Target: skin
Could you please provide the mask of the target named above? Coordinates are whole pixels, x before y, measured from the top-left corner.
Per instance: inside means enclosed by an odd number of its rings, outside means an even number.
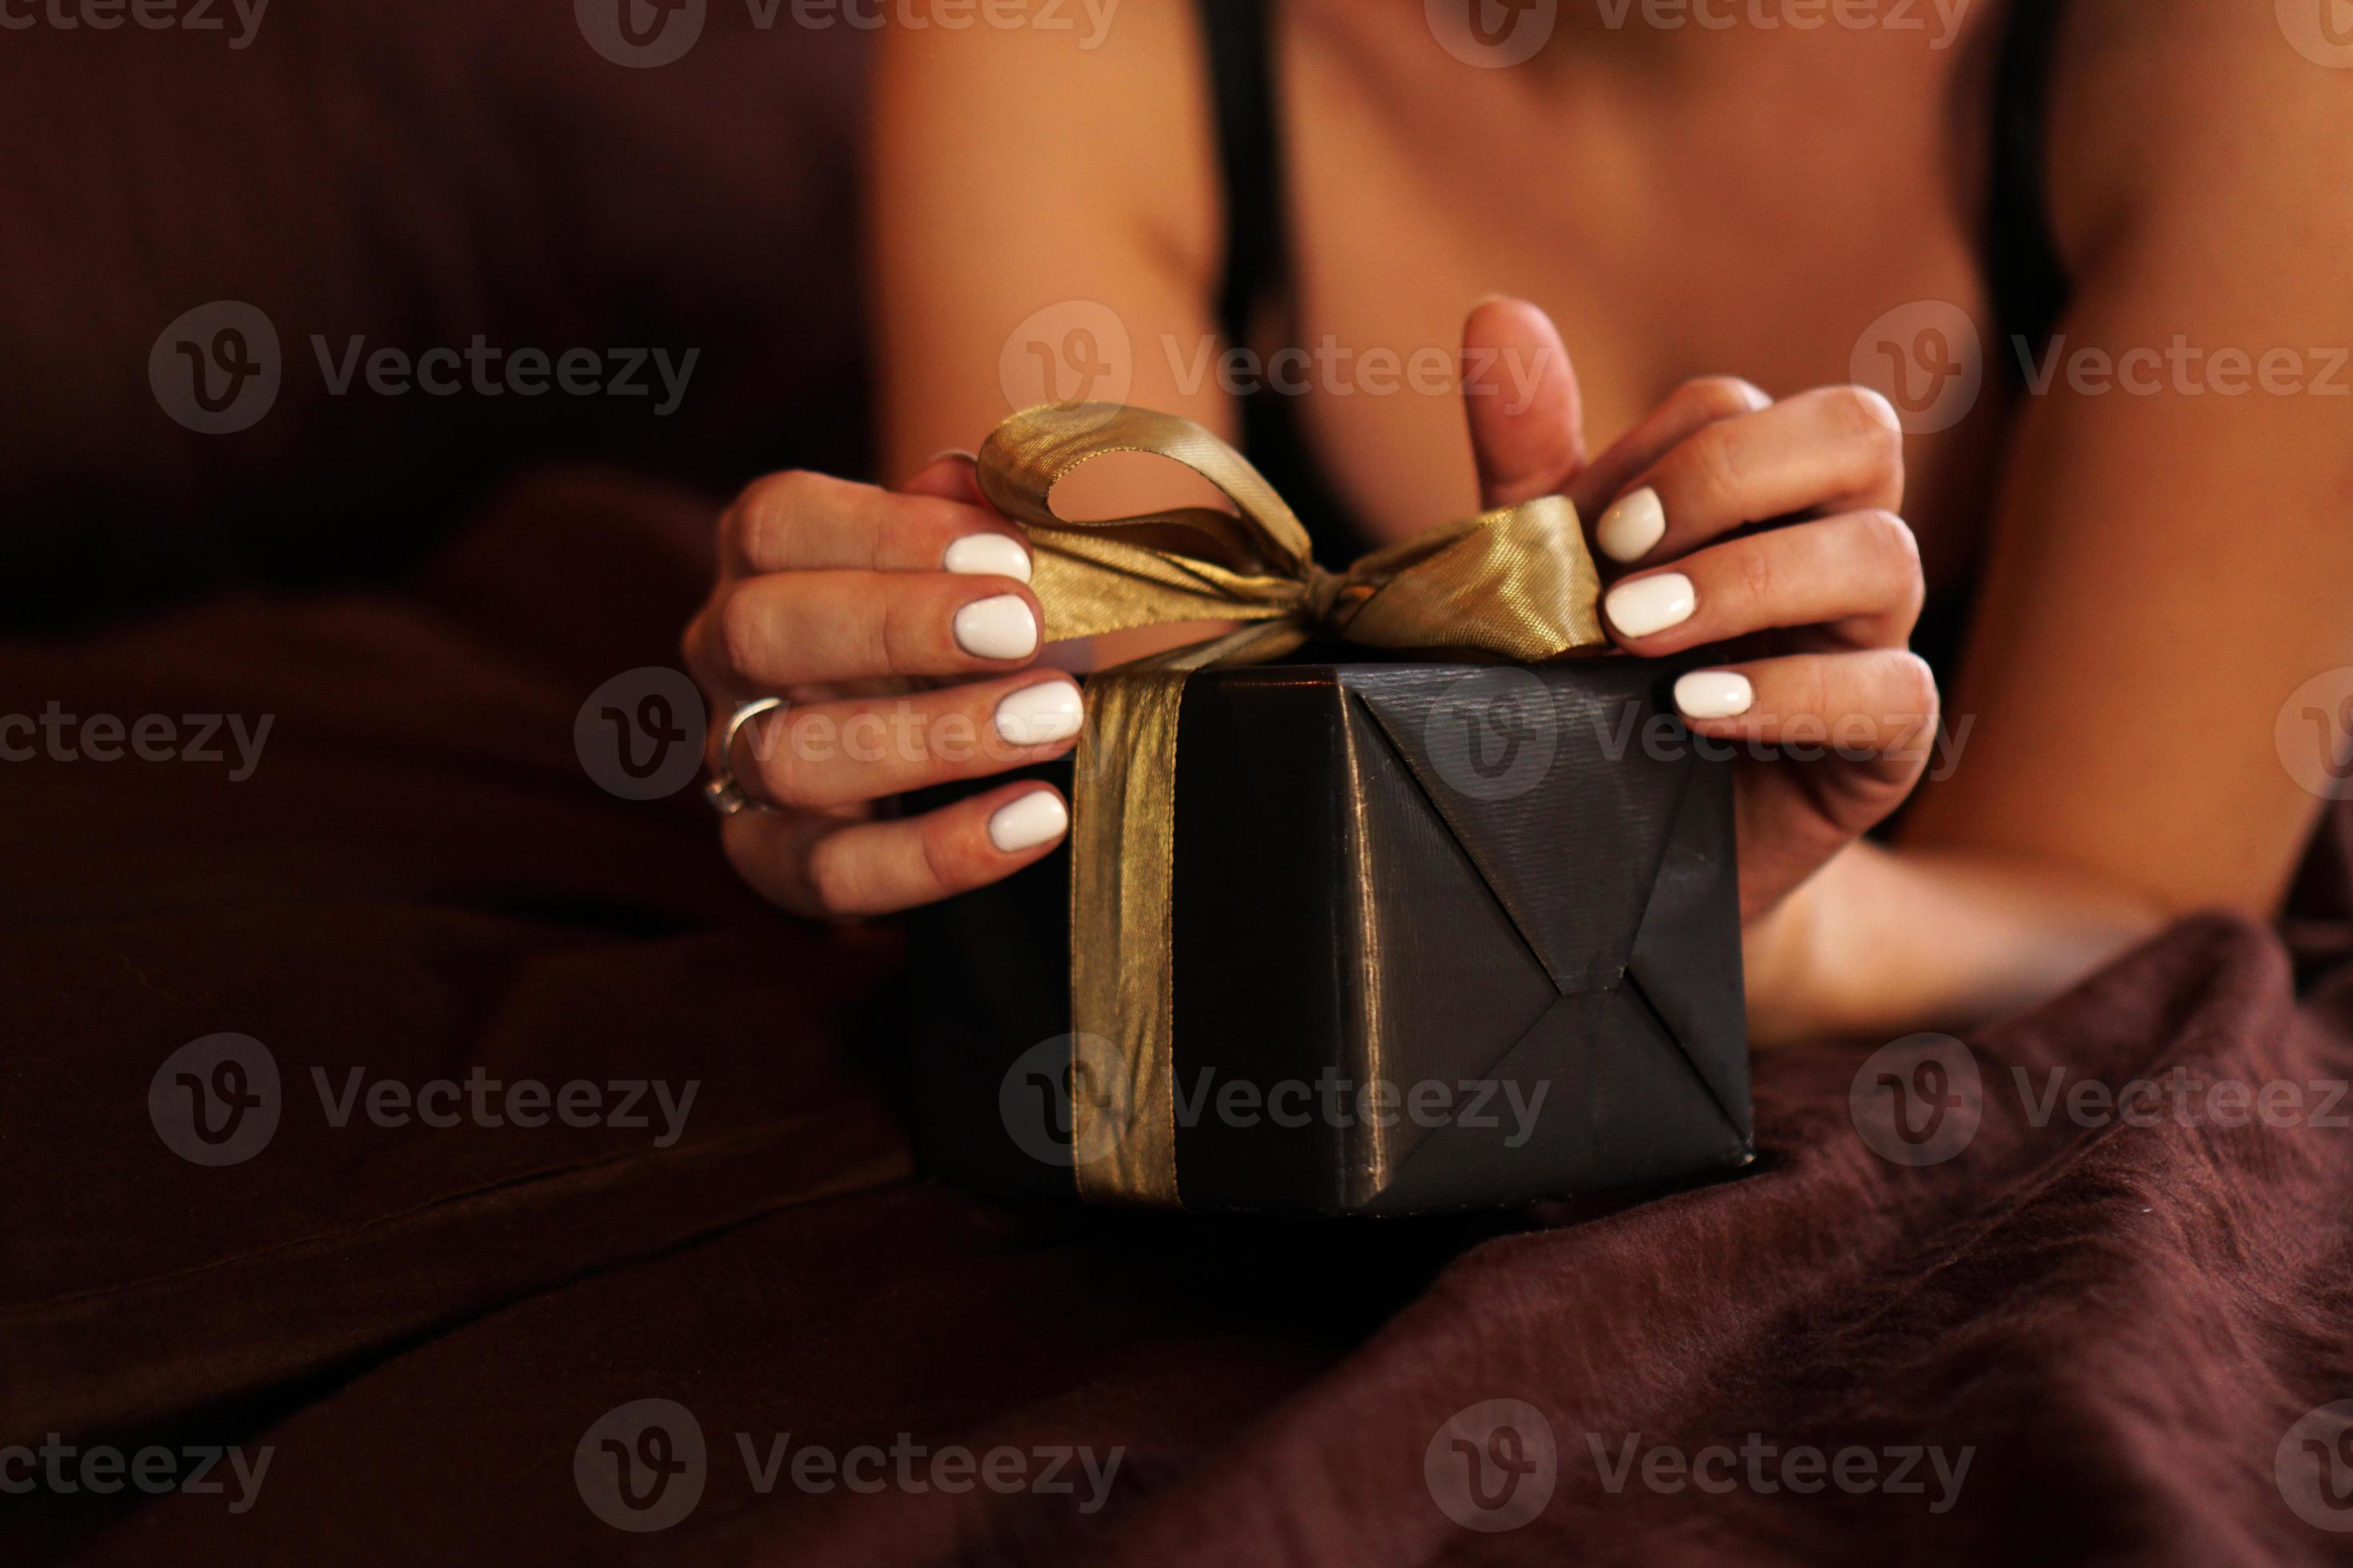
[[[1293,341],[1396,353],[1459,346],[1525,373],[1481,394],[1319,384],[1300,404],[1307,437],[1368,533],[1385,541],[1483,506],[1564,489],[1590,522],[1646,487],[1663,503],[1666,537],[1610,579],[1684,573],[1698,605],[1683,625],[1620,644],[1645,657],[1719,642],[1757,693],[1747,714],[1693,727],[1757,740],[1862,736],[1858,756],[1743,763],[1738,797],[1752,1026],[1760,1041],[1963,1026],[2052,996],[2180,913],[2208,905],[2272,916],[2321,806],[2282,769],[2272,731],[2283,701],[2310,676],[2353,662],[2353,397],[2185,388],[2010,395],[1989,333],[1984,395],[1956,426],[1903,436],[1887,400],[1849,385],[1867,325],[1909,301],[1939,300],[1991,321],[1976,243],[1998,0],[1979,0],[1942,50],[1927,31],[1607,26],[1601,8],[1565,0],[1546,51],[1511,70],[1472,70],[1441,50],[1411,0],[1289,0],[1282,68],[1303,311]],[[873,209],[885,452],[894,492],[797,477],[756,485],[723,522],[730,563],[687,648],[718,708],[770,690],[819,702],[985,678],[986,690],[922,696],[979,715],[1008,681],[1060,679],[1042,665],[988,666],[943,644],[954,606],[1021,585],[937,572],[946,533],[1007,529],[973,490],[967,449],[1015,405],[1073,391],[1019,385],[1022,327],[1067,339],[1071,300],[1107,307],[1128,337],[1121,396],[1240,435],[1234,400],[1187,365],[1211,335],[1225,236],[1191,6],[1129,0],[1094,49],[1041,28],[892,29],[876,79]],[[2305,350],[2352,342],[2353,76],[2306,59],[2256,0],[2073,0],[2053,76],[2050,209],[2077,296],[2062,327],[2071,349]],[[883,912],[986,883],[1050,851],[997,854],[985,826],[1016,784],[916,819],[872,820],[870,801],[992,764],[911,756],[827,774],[821,788],[758,763],[760,724],[730,761],[780,811],[733,818],[725,840],[743,874],[788,908],[828,916]],[[1925,591],[1979,579],[1968,660],[1944,708],[1968,735],[1961,765],[1925,787],[1892,845],[1861,839],[1920,782],[1919,723],[1939,695],[1905,646]],[[1129,512],[1205,498],[1142,458],[1091,463],[1061,499],[1066,510]],[[1069,666],[1132,655],[1133,646],[1050,652]]]

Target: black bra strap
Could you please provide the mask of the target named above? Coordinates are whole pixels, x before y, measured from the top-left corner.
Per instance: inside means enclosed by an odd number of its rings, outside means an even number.
[[[1287,169],[1276,72],[1275,0],[1198,0],[1212,87],[1224,188],[1227,255],[1218,303],[1219,325],[1229,351],[1260,349],[1273,352],[1296,347],[1299,284],[1294,271],[1286,185]],[[1327,565],[1344,566],[1370,546],[1353,523],[1350,509],[1316,460],[1301,424],[1298,396],[1271,387],[1262,365],[1254,389],[1240,399],[1244,448],[1250,460],[1295,510]]]
[[[1282,183],[1287,162],[1276,105],[1271,15],[1263,0],[1198,0],[1213,96],[1223,184],[1227,256],[1219,304],[1219,325],[1229,346],[1248,344],[1254,315],[1262,307],[1287,308],[1291,290],[1288,216]]]
[[[2021,373],[2010,339],[2020,335],[2038,353],[2054,331],[2070,298],[2071,286],[2051,223],[2046,174],[2050,87],[2063,0],[2011,0],[1996,73],[1992,151],[1984,258],[2000,342],[1996,353],[2014,375]]]

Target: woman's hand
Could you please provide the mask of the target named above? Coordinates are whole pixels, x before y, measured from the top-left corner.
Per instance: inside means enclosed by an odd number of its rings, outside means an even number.
[[[1468,403],[1485,506],[1495,507],[1565,491],[1587,519],[1609,586],[1603,616],[1613,638],[1631,654],[1660,658],[1705,645],[1729,645],[1732,657],[1681,677],[1673,699],[1694,733],[1740,745],[1737,805],[1743,921],[1752,921],[1775,907],[1840,850],[1890,814],[1916,784],[1931,752],[1939,709],[1934,675],[1906,646],[1925,593],[1912,532],[1899,515],[1905,488],[1901,429],[1894,410],[1879,394],[1855,386],[1819,389],[1776,404],[1747,383],[1715,378],[1687,384],[1597,460],[1585,460],[1577,389],[1556,332],[1540,310],[1521,301],[1489,300],[1466,323],[1468,349],[1533,354],[1544,368],[1537,395],[1517,415],[1474,395]]]
[[[718,583],[682,638],[685,660],[711,702],[709,750],[758,807],[726,819],[723,844],[737,871],[767,898],[799,913],[835,918],[881,914],[937,900],[997,880],[1046,855],[1066,832],[1069,813],[1059,791],[1038,782],[1012,783],[915,816],[878,817],[876,803],[925,786],[994,774],[1066,753],[1081,729],[1082,695],[1067,675],[1030,668],[1043,644],[1042,613],[1028,587],[1031,559],[1017,530],[981,501],[968,456],[935,458],[899,493],[809,473],[777,474],[753,483],[720,520]],[[730,718],[741,704],[765,697],[784,704],[744,722],[722,759]]]

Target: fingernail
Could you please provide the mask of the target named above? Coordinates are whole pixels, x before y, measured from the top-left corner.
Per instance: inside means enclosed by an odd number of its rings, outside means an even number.
[[[999,808],[990,816],[987,831],[992,844],[1000,853],[1014,854],[1060,838],[1068,826],[1069,816],[1061,799],[1051,790],[1039,790],[1023,796]]]
[[[1000,660],[1029,658],[1039,643],[1038,624],[1027,602],[1015,595],[1000,595],[968,604],[955,613],[953,624],[955,640],[963,650],[977,658]]]
[[[1623,498],[1605,511],[1596,526],[1596,540],[1604,552],[1620,564],[1630,564],[1648,554],[1663,537],[1667,528],[1662,504],[1654,488],[1646,487]]]
[[[1729,718],[1748,712],[1755,698],[1750,679],[1736,672],[1724,670],[1698,670],[1684,674],[1674,683],[1673,699],[1677,710],[1686,718],[1699,720]]]
[[[1689,578],[1679,573],[1663,573],[1621,583],[1606,596],[1605,605],[1610,623],[1625,637],[1639,638],[1675,626],[1689,618],[1695,607],[1695,591]]]
[[[1048,744],[1066,740],[1079,731],[1083,721],[1083,707],[1078,686],[1067,680],[1050,680],[1008,695],[996,709],[993,721],[999,737],[1010,745],[1026,747]]]
[[[944,569],[953,574],[1005,576],[1027,584],[1032,579],[1031,555],[1017,540],[998,533],[978,533],[959,538],[950,544],[944,556]]]
[[[937,452],[923,465],[923,468],[928,468],[944,458],[956,458],[977,464],[978,458],[976,454],[962,448],[947,448]]]

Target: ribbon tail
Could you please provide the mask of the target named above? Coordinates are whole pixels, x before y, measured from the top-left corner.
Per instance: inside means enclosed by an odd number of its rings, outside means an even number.
[[[1109,1082],[1073,1082],[1073,1151],[1088,1152],[1073,1169],[1079,1193],[1090,1202],[1181,1207],[1176,1170],[1173,1041],[1173,948],[1174,778],[1185,671],[1136,669],[1090,682],[1090,719],[1075,763],[1071,896],[1071,1016],[1074,1079],[1100,1072]]]

